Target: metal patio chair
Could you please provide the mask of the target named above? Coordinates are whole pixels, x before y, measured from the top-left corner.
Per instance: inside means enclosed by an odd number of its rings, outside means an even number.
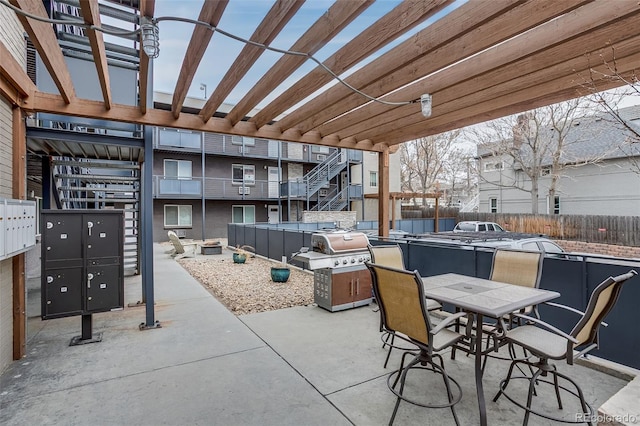
[[[384,328],[395,334],[393,335],[418,347],[418,353],[408,351],[403,354],[400,368],[389,374],[387,381],[388,388],[398,397],[389,424],[393,423],[401,400],[420,406],[431,408],[450,408],[456,424],[460,424],[453,406],[461,400],[462,392],[459,384],[446,373],[442,357],[437,352],[451,347],[463,339],[465,335],[449,330],[448,326],[467,314],[463,313],[452,315],[433,327],[427,310],[422,281],[417,271],[412,272],[401,269],[386,267],[378,264],[366,263],[372,274],[374,294],[379,304]],[[418,401],[405,396],[405,383],[409,370],[429,370],[441,375],[446,389],[446,402]],[[413,359],[404,367],[406,355],[413,355]],[[431,374],[424,379],[424,385],[428,386],[429,378],[436,377]],[[434,362],[434,358],[440,363]]]
[[[542,252],[530,252],[513,250],[495,249],[492,261],[492,266],[489,279],[495,281],[531,288],[538,288],[540,283],[544,256]],[[504,324],[508,327],[516,326],[520,323],[516,316],[510,315],[506,323],[493,324],[484,324],[483,326],[487,335],[492,337],[485,342],[487,351],[492,343],[497,350],[499,344],[498,339],[504,332],[499,325]],[[512,344],[508,346],[509,358],[499,356],[487,353],[483,361],[483,371],[488,357],[511,361],[517,357]],[[533,313],[537,319],[539,316],[537,306],[530,306],[518,312],[519,314],[528,314]],[[524,357],[528,356],[525,350]]]
[[[404,258],[402,250],[400,246],[396,244],[388,245],[381,245],[373,246],[369,244],[368,247],[371,258],[371,262],[376,264],[395,268],[405,270]],[[418,348],[408,348],[402,345],[396,345],[394,333],[384,328],[384,320],[382,317],[382,310],[380,310],[381,316],[380,324],[381,338],[383,344],[383,348],[388,347],[388,351],[383,368],[386,368],[392,351],[394,348],[405,351],[416,350]],[[443,306],[433,299],[427,299],[427,310],[434,310],[439,309]]]
[[[599,330],[603,320],[615,305],[624,283],[638,273],[632,269],[628,273],[608,278],[596,287],[591,295],[586,309],[584,313],[572,308],[555,303],[545,302],[550,306],[562,308],[581,315],[573,330],[568,334],[537,318],[521,314],[514,314],[528,324],[507,330],[505,338],[508,343],[519,346],[527,350],[539,360],[517,359],[512,361],[506,378],[500,382],[500,389],[493,400],[497,401],[502,394],[509,400],[525,410],[523,425],[527,425],[530,413],[552,420],[567,423],[581,423],[592,424],[594,409],[585,401],[583,393],[576,381],[557,371],[556,367],[548,360],[566,360],[567,364],[572,365],[574,360],[599,347]],[[574,420],[552,416],[531,408],[534,392],[541,383],[553,384],[559,409],[563,409],[560,391],[561,389],[578,398],[583,412],[577,414]],[[524,379],[529,381],[527,400],[526,404],[517,401],[505,392],[509,383],[513,379]],[[514,367],[520,364],[525,364],[535,369],[534,375],[513,376]],[[575,387],[575,391],[559,384],[560,377]],[[544,380],[540,376],[547,376],[551,374],[554,381]]]

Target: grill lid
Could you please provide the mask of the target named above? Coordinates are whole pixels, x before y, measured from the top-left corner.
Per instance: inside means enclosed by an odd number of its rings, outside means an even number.
[[[366,234],[359,232],[335,231],[333,232],[312,234],[311,241],[312,251],[331,255],[347,253],[366,250],[369,243],[369,241]]]

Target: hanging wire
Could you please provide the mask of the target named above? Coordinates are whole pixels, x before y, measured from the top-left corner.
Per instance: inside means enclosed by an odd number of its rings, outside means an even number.
[[[283,54],[304,57],[311,60],[320,66],[336,80],[347,88],[371,101],[391,106],[402,106],[421,102],[420,98],[407,101],[396,102],[386,101],[369,95],[354,87],[340,77],[328,67],[312,55],[302,52],[281,49],[243,38],[223,30],[213,25],[202,21],[186,18],[165,16],[167,17],[162,17],[152,18],[151,22],[155,25],[163,21],[170,21],[183,22],[206,27],[212,31],[217,32],[227,37],[246,44],[251,45],[267,50]],[[116,36],[127,36],[141,33],[141,28],[131,31],[106,29],[95,25],[90,25],[80,20],[62,19],[64,20],[47,18],[32,14],[12,5],[5,0],[0,0],[0,4],[7,6],[16,13],[38,21],[54,24],[69,25],[102,32],[103,33]]]

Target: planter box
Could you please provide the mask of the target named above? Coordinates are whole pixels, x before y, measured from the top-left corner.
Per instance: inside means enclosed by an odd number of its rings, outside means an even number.
[[[221,254],[222,252],[222,246],[220,245],[201,245],[201,253],[202,255],[206,255]]]

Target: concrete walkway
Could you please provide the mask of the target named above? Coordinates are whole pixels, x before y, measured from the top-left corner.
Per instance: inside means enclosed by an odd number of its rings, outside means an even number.
[[[70,347],[69,340],[81,332],[80,316],[41,322],[39,315],[39,282],[37,278],[29,281],[29,312],[27,357],[12,364],[0,377],[0,425],[11,425],[380,425],[387,424],[395,401],[385,382],[390,369],[382,369],[386,353],[381,347],[378,330],[379,315],[370,306],[332,314],[314,305],[236,317],[164,252],[165,246],[155,245],[155,275],[156,318],[163,328],[139,331],[138,326],[145,318],[144,307],[127,307],[124,311],[96,314],[93,320],[94,333],[103,332],[103,342]],[[521,423],[523,412],[503,398],[496,403],[490,401],[507,366],[503,361],[490,360],[485,378],[489,425],[509,425]],[[471,358],[459,354],[454,362],[445,357],[446,368],[463,387],[463,399],[456,407],[462,425],[479,424]],[[596,409],[626,384],[624,380],[580,366],[559,366],[581,381],[587,398]],[[454,424],[450,411],[421,408],[401,403],[395,425],[427,424],[442,425]],[[126,303],[134,303],[141,299],[140,277],[126,279]],[[419,390],[437,395],[439,381],[430,373],[421,379]],[[554,424],[539,418],[531,418],[530,425]],[[399,365],[399,353],[395,351],[389,366]],[[552,400],[541,395],[540,402],[551,407]]]

